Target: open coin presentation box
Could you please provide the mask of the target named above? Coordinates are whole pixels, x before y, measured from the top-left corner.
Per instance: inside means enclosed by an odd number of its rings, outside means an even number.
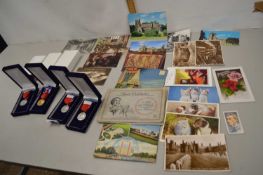
[[[87,75],[83,73],[77,73],[71,72],[67,74],[68,79],[73,83],[78,90],[82,93],[83,97],[77,107],[75,111],[69,121],[67,122],[66,127],[68,129],[80,132],[86,132],[87,129],[93,118],[101,103],[101,96],[100,92],[96,89],[95,85],[91,82]]]
[[[38,92],[38,86],[36,81],[35,81],[33,76],[29,75],[21,65],[17,64],[13,65],[11,65],[9,66],[3,67],[2,71],[11,79],[22,89],[17,101],[11,113],[12,116],[18,116],[22,115],[29,114],[30,108],[32,105],[33,104]]]
[[[50,66],[49,69],[53,74],[59,81],[62,86],[65,90],[65,92],[63,96],[56,106],[47,118],[49,121],[61,124],[65,124],[74,111],[75,111],[76,107],[82,99],[82,95],[79,91],[71,82],[67,77],[67,75],[69,71],[66,67],[60,66]]]
[[[25,67],[40,83],[41,87],[39,87],[39,91],[36,98],[35,102],[33,104],[30,109],[30,113],[41,114],[45,114],[49,108],[58,92],[59,88],[59,82],[55,76],[41,63],[28,63],[24,65],[26,66]]]

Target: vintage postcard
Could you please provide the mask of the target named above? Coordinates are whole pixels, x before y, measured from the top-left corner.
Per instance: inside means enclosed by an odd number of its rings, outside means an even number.
[[[80,53],[85,54],[90,53],[92,50],[97,40],[98,39],[84,40],[80,40],[82,39],[78,40],[77,39],[75,40],[69,40],[68,42],[61,52],[63,52],[65,50],[79,50]]]
[[[165,140],[165,160],[164,169],[171,171],[230,171],[230,168],[226,142],[224,134],[219,134],[215,135],[204,135],[200,136],[196,135],[182,136],[167,136]]]
[[[172,53],[173,51],[174,46],[174,42],[187,42],[191,40],[191,30],[189,29],[184,29],[186,30],[182,30],[174,32],[168,33],[167,40],[167,53]]]
[[[101,158],[119,160],[136,161],[153,163],[156,162],[158,143],[159,134],[160,130],[160,126],[156,125],[145,125],[123,124],[104,124],[101,131],[94,153],[94,157]]]
[[[214,81],[215,79],[216,86],[218,90],[220,101],[222,103],[246,102],[248,102],[255,101],[254,97],[249,85],[248,81],[242,68],[243,67],[229,67],[231,68],[227,68],[213,69]]]
[[[169,67],[168,69],[167,67],[168,73],[166,79],[165,86],[210,86],[211,88],[212,84],[212,79],[211,68],[209,67]]]
[[[129,68],[146,68],[159,69],[163,69],[164,67],[165,60],[166,56],[166,47],[167,41],[163,41],[160,40],[156,41],[137,41],[131,42],[129,51],[126,57],[126,59],[123,66],[123,70]]]
[[[168,100],[179,101],[187,102],[210,103],[220,103],[216,87],[207,87],[185,86],[171,86],[170,88],[169,86]]]
[[[122,72],[115,87],[116,88],[139,88],[140,86],[140,69],[135,68],[133,69],[127,69],[123,71]]]
[[[198,103],[190,102],[172,101],[167,101],[166,106],[166,112],[169,112],[181,114],[185,114],[201,116],[218,117],[219,117],[219,104],[217,103]]]
[[[228,133],[231,134],[243,134],[244,132],[243,126],[240,119],[239,115],[237,111],[225,111],[227,112],[223,112],[226,125]]]
[[[166,98],[166,90],[163,88],[151,88],[153,89],[145,88],[135,89],[114,89],[108,90],[105,96],[99,115],[98,122],[111,123],[146,123],[159,124],[163,121],[164,115],[164,109]]]
[[[223,65],[224,63],[223,57],[222,56],[222,52],[221,48],[220,41],[196,41],[196,65]]]
[[[111,68],[79,68],[78,67],[77,72],[81,72],[86,74],[92,82],[93,84],[98,85],[104,85],[105,81],[106,81],[111,71]]]
[[[166,39],[167,35],[167,22],[166,13],[164,12],[153,12],[149,13],[134,13],[128,14],[128,21],[130,29],[131,36],[131,40],[149,40],[162,39]]]
[[[97,42],[93,52],[98,53],[115,53],[122,52],[126,50],[127,50],[127,44],[129,39],[129,35],[124,35],[120,36],[113,36],[101,38],[99,38]]]
[[[195,66],[196,64],[196,43],[194,42],[185,42],[181,43],[174,43],[173,60],[173,66]]]
[[[117,52],[115,53],[91,53],[87,59],[85,65],[84,63],[84,67],[117,67],[119,61],[122,55],[122,53],[121,52]]]
[[[167,135],[202,135],[213,134],[217,134],[219,133],[220,125],[220,119],[218,118],[205,117],[189,115],[176,114],[172,113],[166,113],[165,121],[163,127],[162,131],[161,140],[163,141]]]
[[[238,31],[214,31],[202,30],[200,34],[200,40],[220,40],[221,44],[221,45],[226,46],[235,46],[239,45],[240,36],[240,32]]]

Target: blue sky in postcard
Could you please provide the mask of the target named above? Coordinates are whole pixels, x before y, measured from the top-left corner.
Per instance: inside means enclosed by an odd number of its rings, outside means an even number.
[[[167,42],[166,40],[157,40],[155,41],[139,41],[131,42],[130,46],[130,50],[134,51],[138,51],[140,47],[142,47],[144,45],[148,48],[160,48],[164,45],[166,48]]]
[[[160,24],[167,25],[167,20],[165,12],[154,12],[150,13],[142,13],[128,14],[128,21],[129,25],[133,25],[135,24],[135,20],[140,19],[142,23],[146,22],[150,22],[155,21],[159,22]]]
[[[240,38],[240,32],[236,31],[204,31],[206,39],[207,37],[207,40],[210,34],[210,33],[214,32],[212,33],[216,33],[216,37],[219,39],[234,38]]]
[[[160,131],[160,125],[137,125],[133,124],[131,127],[131,128],[140,129],[144,129],[150,131],[154,131],[155,133],[159,133]]]

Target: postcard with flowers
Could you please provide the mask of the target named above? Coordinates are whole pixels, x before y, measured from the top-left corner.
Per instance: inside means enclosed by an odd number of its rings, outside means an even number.
[[[221,103],[227,103],[244,102],[248,102],[255,101],[254,97],[249,85],[242,67],[231,67],[229,68],[213,69],[213,73],[220,100]]]

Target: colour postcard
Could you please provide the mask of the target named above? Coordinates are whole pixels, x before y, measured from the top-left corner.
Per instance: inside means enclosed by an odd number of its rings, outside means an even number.
[[[158,147],[158,141],[160,129],[160,126],[156,125],[145,125],[123,124],[104,124],[101,131],[94,153],[94,157],[99,158],[111,159],[118,160],[135,161],[152,163],[156,162],[157,153]]]
[[[174,42],[187,42],[191,40],[191,30],[189,29],[184,29],[186,30],[182,30],[174,32],[168,33],[167,40],[167,53],[172,53],[174,46]]]
[[[220,103],[219,98],[216,87],[208,87],[184,86],[171,86],[170,88],[169,86],[168,100],[179,101],[188,102],[207,103]]]
[[[214,81],[215,79],[216,86],[218,90],[220,101],[222,103],[226,103],[245,102],[250,102],[255,101],[254,95],[253,94],[250,88],[250,86],[243,70],[242,67],[231,67],[227,68],[213,69]]]
[[[162,39],[166,39],[167,35],[167,20],[166,13],[164,12],[153,12],[149,13],[138,13],[128,14],[128,21],[130,29],[131,36],[131,40],[151,40]]]
[[[166,113],[165,122],[163,126],[161,138],[162,142],[163,141],[167,135],[202,135],[217,134],[219,133],[220,125],[220,120],[219,118],[200,116],[186,115],[171,113]]]
[[[239,45],[240,36],[240,32],[238,31],[216,31],[202,30],[200,34],[200,40],[220,40],[221,44],[221,45],[228,46],[235,46]]]
[[[165,140],[165,160],[164,169],[170,171],[192,171],[190,172],[197,171],[207,171],[205,172],[212,171],[230,171],[229,160],[227,150],[227,146],[224,134],[217,134],[215,135],[204,135],[198,136],[200,135],[178,136],[167,136]]]
[[[239,115],[237,111],[225,111],[224,113],[223,111],[226,126],[227,128],[228,133],[231,134],[243,134],[244,132],[243,126],[240,119]]]

